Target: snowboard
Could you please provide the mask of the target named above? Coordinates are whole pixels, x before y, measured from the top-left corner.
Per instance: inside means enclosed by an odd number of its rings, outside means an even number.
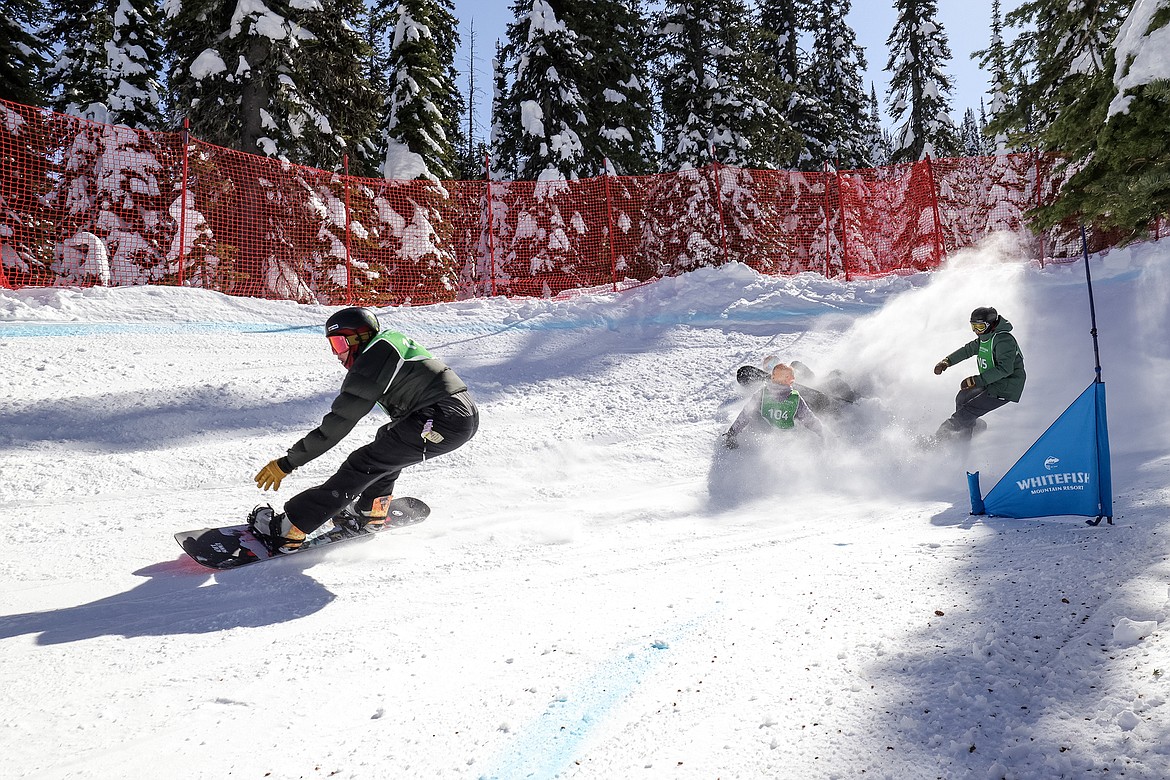
[[[247,524],[200,529],[176,533],[175,538],[187,555],[203,566],[219,570],[229,569],[295,554],[350,540],[368,538],[390,529],[414,525],[426,519],[432,510],[422,500],[411,497],[394,498],[389,504],[386,522],[381,529],[373,530],[368,528],[356,529],[356,525],[346,521],[354,517],[346,511],[309,535],[298,551],[282,553],[273,551],[262,539],[253,534]]]

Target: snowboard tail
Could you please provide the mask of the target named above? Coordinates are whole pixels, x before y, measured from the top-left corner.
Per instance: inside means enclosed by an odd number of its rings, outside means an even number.
[[[335,521],[330,521],[309,535],[300,548],[291,552],[281,553],[276,551],[262,538],[252,533],[247,523],[221,527],[200,529],[176,533],[175,538],[186,554],[203,566],[219,570],[234,568],[356,539],[369,538],[386,530],[416,524],[426,519],[432,510],[422,500],[411,497],[394,498],[389,504],[386,522],[381,528],[372,529],[367,526],[359,529],[344,520],[353,516],[344,511]]]

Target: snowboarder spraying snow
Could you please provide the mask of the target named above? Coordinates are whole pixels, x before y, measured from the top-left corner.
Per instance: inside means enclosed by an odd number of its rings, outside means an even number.
[[[738,436],[747,427],[758,432],[779,430],[786,431],[794,429],[798,422],[819,435],[823,434],[821,423],[794,385],[796,377],[791,366],[783,363],[776,363],[763,387],[753,394],[729,429],[724,435],[724,445],[729,449],[738,448]]]
[[[353,521],[374,526],[385,522],[387,505],[402,468],[451,452],[472,438],[478,429],[479,415],[466,386],[451,369],[416,342],[400,333],[381,329],[376,316],[366,308],[352,307],[337,311],[326,321],[325,334],[332,350],[348,371],[339,393],[320,425],[291,447],[286,454],[266,464],[253,479],[262,490],[278,489],[286,475],[337,445],[377,404],[392,420],[378,430],[374,441],[353,451],[335,474],[323,483],[288,499],[281,514],[267,506],[256,507],[248,518],[251,528],[277,551],[288,552],[299,548],[307,536],[352,505]]]
[[[980,417],[1010,402],[1019,402],[1026,380],[1023,357],[1015,338],[1011,332],[1013,326],[992,307],[978,307],[971,313],[970,324],[977,337],[936,364],[933,372],[940,376],[948,367],[976,355],[979,373],[964,379],[956,396],[956,412],[941,424],[935,436],[936,440],[954,439],[969,440]]]

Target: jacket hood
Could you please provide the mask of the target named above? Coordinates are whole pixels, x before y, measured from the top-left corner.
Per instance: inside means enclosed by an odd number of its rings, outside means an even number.
[[[1011,323],[1005,318],[1000,316],[994,329],[987,332],[979,336],[980,340],[985,340],[993,336],[997,333],[1004,333],[1012,331],[1013,327]]]

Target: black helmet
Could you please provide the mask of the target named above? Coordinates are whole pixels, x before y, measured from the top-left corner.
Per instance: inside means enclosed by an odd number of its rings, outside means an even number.
[[[375,315],[370,310],[360,307],[347,307],[336,312],[328,318],[325,324],[325,334],[329,341],[332,350],[347,369],[351,367],[364,346],[372,340],[380,330],[380,325]]]
[[[970,316],[970,322],[974,331],[980,334],[994,329],[998,322],[999,316],[996,310],[992,307],[980,307],[973,310]]]

